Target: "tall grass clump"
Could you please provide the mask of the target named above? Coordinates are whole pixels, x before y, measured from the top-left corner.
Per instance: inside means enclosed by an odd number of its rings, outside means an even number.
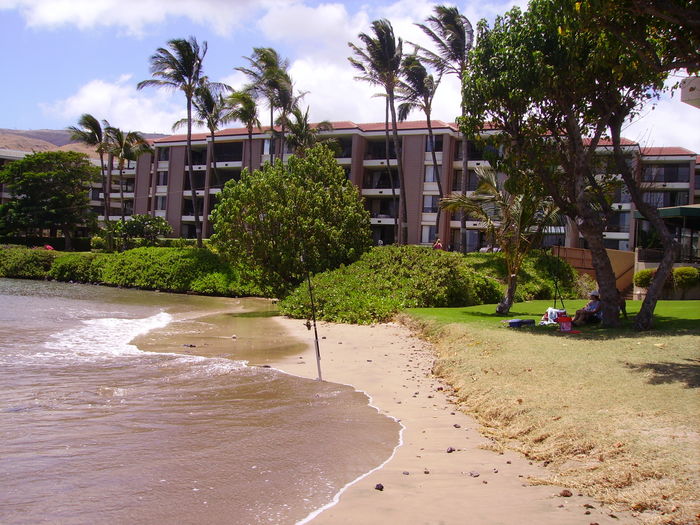
[[[350,265],[313,276],[312,283],[318,318],[330,321],[362,324],[387,321],[401,309],[412,307],[463,306],[499,301],[502,292],[500,284],[497,280],[475,271],[466,264],[463,256],[459,254],[433,250],[417,246],[387,246],[375,248],[363,255],[360,260]],[[308,319],[311,315],[310,300],[307,286],[304,282],[280,303],[281,312],[292,317]]]

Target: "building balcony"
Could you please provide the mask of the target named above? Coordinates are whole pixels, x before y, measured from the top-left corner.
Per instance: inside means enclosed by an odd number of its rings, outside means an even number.
[[[379,167],[386,166],[386,159],[366,159],[362,162],[364,167]],[[397,166],[398,164],[396,158],[390,159],[389,164],[391,166]]]
[[[681,101],[687,104],[700,108],[700,77],[696,76],[692,76],[681,80]]]
[[[114,193],[110,193],[110,199],[113,200],[121,200],[122,196],[120,192],[112,192]],[[134,199],[134,193],[133,191],[129,192],[125,191],[123,194],[123,198],[126,200],[127,199]]]
[[[206,171],[207,166],[205,165],[207,164],[193,164],[193,171],[196,172]],[[186,164],[184,168],[186,175],[189,171],[189,166]]]
[[[371,225],[388,225],[392,226],[396,224],[396,220],[394,218],[380,217],[375,217],[377,218],[372,218],[370,219]]]
[[[222,168],[220,169],[227,168],[242,168],[243,166],[243,162],[241,161],[219,161],[217,158],[216,167],[217,169]]]
[[[380,189],[376,188],[363,188],[361,191],[361,195],[369,197],[392,197],[396,196],[398,198],[400,192],[399,188],[395,188],[393,193],[391,188],[384,188]]]

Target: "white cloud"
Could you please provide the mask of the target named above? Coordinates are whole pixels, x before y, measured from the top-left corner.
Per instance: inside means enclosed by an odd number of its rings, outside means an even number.
[[[171,133],[173,123],[186,116],[184,97],[179,92],[171,93],[153,88],[146,91],[136,91],[136,84],[129,75],[123,75],[113,82],[100,79],[95,79],[80,87],[77,92],[66,99],[40,104],[43,111],[48,115],[61,118],[70,124],[76,122],[82,113],[90,113],[100,120],[105,119],[115,126],[128,130],[135,130],[146,133]]]
[[[56,27],[73,25],[82,30],[97,27],[120,27],[128,34],[141,35],[149,25],[160,24],[170,17],[185,17],[200,25],[208,25],[219,34],[227,34],[258,8],[277,4],[274,0],[235,0],[198,0],[194,3],[190,0],[0,0],[0,9],[14,9],[21,13],[30,27]]]

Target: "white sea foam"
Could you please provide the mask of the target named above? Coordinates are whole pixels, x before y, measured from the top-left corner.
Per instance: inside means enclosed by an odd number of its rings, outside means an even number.
[[[36,355],[40,357],[47,357],[58,358],[62,357],[105,358],[143,354],[131,341],[136,337],[157,328],[161,328],[169,324],[173,318],[169,313],[161,312],[150,317],[133,319],[115,318],[101,318],[82,321],[81,325],[52,335],[50,340],[45,343],[44,347],[49,350],[54,350],[59,352],[41,353]]]
[[[179,370],[174,370],[180,378],[192,378],[221,375],[246,368],[246,362],[220,358],[214,358],[176,353],[143,351],[130,342],[135,338],[152,330],[165,327],[173,321],[173,316],[164,312],[149,317],[133,319],[125,318],[104,318],[85,320],[77,327],[52,335],[50,340],[45,343],[44,347],[48,352],[33,353],[33,359],[49,359],[54,362],[79,360],[83,362],[106,361],[122,357],[151,357],[156,359],[158,364],[171,366]]]

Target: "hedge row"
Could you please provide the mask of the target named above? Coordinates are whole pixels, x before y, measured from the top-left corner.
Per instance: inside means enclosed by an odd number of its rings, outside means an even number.
[[[693,267],[675,267],[667,279],[665,286],[681,289],[686,289],[694,286],[700,284],[700,269]],[[635,273],[633,279],[635,286],[642,288],[648,288],[656,273],[656,269],[645,269]]]
[[[192,292],[209,295],[226,296],[262,296],[261,290],[253,284],[254,279],[233,268],[207,249],[180,248],[139,248],[120,253],[61,253],[39,249],[29,249],[18,247],[6,247],[0,251],[0,277],[11,277],[35,279],[52,279],[60,281],[103,284],[175,292]]]
[[[459,254],[433,250],[417,246],[387,246],[374,248],[354,264],[314,276],[312,280],[317,317],[329,321],[363,324],[386,321],[402,309],[412,307],[454,307],[498,302],[502,298],[503,286],[501,280],[505,275],[505,265],[501,254]],[[557,272],[560,284],[569,295],[574,288],[575,272],[569,265],[545,254],[532,254],[524,266],[519,293],[519,300],[534,298],[551,298],[554,288],[553,275]],[[307,318],[311,316],[308,286],[304,283],[279,304],[283,314],[298,318]]]

